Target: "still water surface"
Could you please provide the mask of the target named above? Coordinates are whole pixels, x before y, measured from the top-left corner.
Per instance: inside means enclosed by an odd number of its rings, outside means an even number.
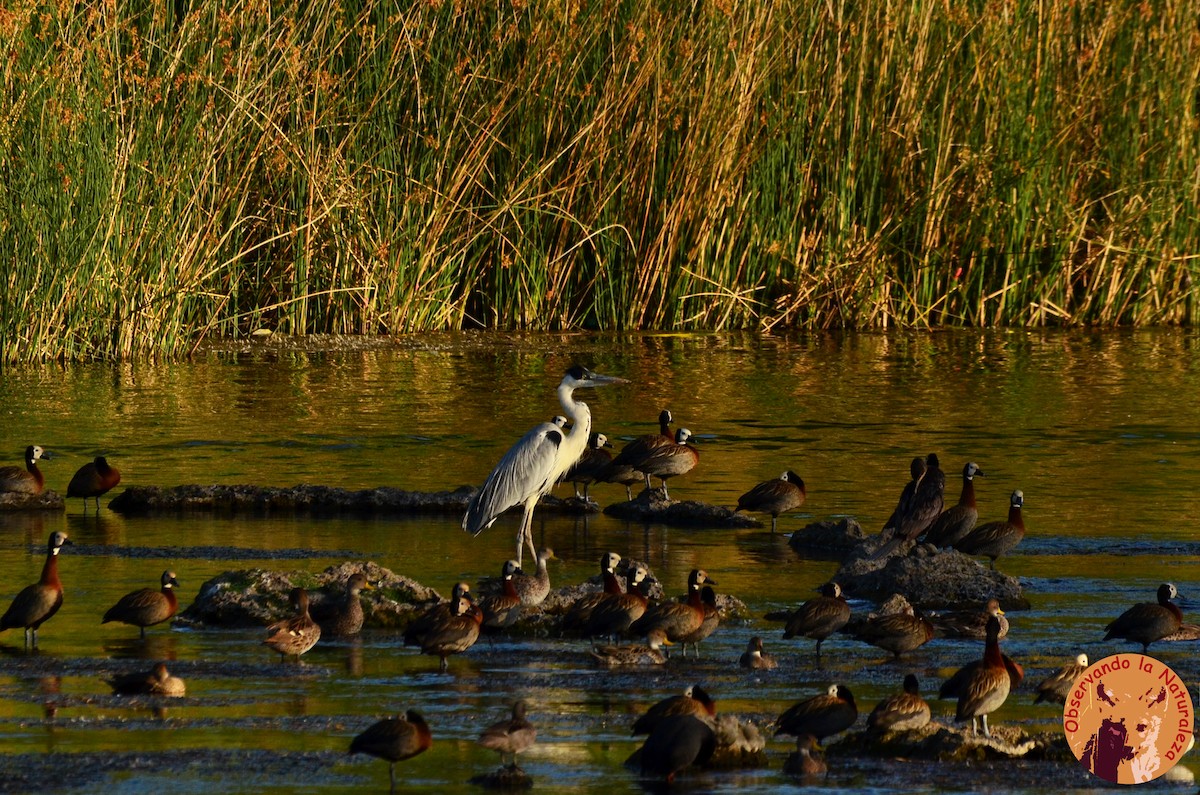
[[[1134,647],[1100,641],[1105,623],[1168,579],[1178,584],[1188,621],[1200,596],[1200,549],[1192,526],[1200,504],[1200,336],[1176,330],[1101,333],[1008,331],[785,337],[742,335],[567,335],[422,337],[367,350],[302,350],[259,345],[206,351],[187,363],[10,367],[0,382],[0,451],[15,464],[26,444],[40,444],[58,455],[44,466],[49,488],[62,492],[75,469],[101,452],[123,471],[123,486],[231,483],[435,490],[480,483],[503,452],[528,428],[560,412],[553,391],[564,369],[577,361],[632,383],[583,393],[597,429],[620,441],[652,431],[664,406],[693,433],[702,457],[696,470],[671,482],[672,497],[732,505],[748,487],[790,468],[804,476],[810,496],[801,512],[779,519],[784,533],[815,519],[851,515],[873,532],[892,509],[913,455],[938,452],[948,473],[947,502],[956,500],[962,463],[973,459],[988,475],[977,484],[981,521],[1003,518],[1014,487],[1025,492],[1027,539],[998,568],[1021,578],[1034,610],[1016,615],[1004,650],[1026,664],[1029,685],[1080,650],[1095,658]],[[637,747],[627,727],[649,703],[701,681],[722,709],[766,720],[836,680],[851,684],[864,714],[912,669],[930,691],[957,666],[979,655],[977,642],[936,640],[898,666],[867,645],[835,636],[818,670],[810,644],[781,640],[781,628],[759,617],[807,600],[837,565],[801,559],[768,532],[637,527],[601,515],[582,520],[545,514],[535,518],[535,537],[559,554],[551,577],[560,584],[590,577],[605,550],[648,561],[671,591],[682,593],[689,569],[701,565],[756,618],[720,629],[694,658],[634,677],[594,669],[581,642],[546,639],[481,643],[439,676],[436,661],[403,648],[392,633],[367,631],[359,642],[318,646],[301,665],[281,668],[254,631],[151,629],[144,645],[129,626],[98,624],[103,611],[127,591],[154,585],[165,567],[177,571],[185,606],[206,579],[234,567],[319,570],[348,558],[370,559],[445,592],[454,581],[494,575],[512,551],[518,517],[503,520],[474,540],[458,529],[458,517],[354,518],[84,515],[77,500],[63,514],[0,516],[0,601],[39,577],[47,534],[64,528],[78,545],[60,558],[66,604],[41,633],[41,660],[60,676],[41,676],[14,630],[0,636],[0,754],[207,750],[216,756],[181,773],[177,763],[102,778],[111,792],[357,791],[387,788],[384,762],[342,757],[352,736],[386,713],[417,707],[433,726],[435,748],[396,767],[412,791],[453,791],[498,762],[472,740],[518,693],[528,698],[541,736],[522,763],[542,791],[640,791],[621,761]],[[98,674],[106,661],[172,659],[188,681],[189,698],[160,717],[113,699]],[[829,787],[981,786],[984,780],[917,765],[835,764]],[[770,743],[770,769],[707,773],[693,780],[703,792],[777,792],[800,788],[779,771],[790,744]],[[1052,729],[1061,713],[1033,702],[1028,689],[1014,695],[992,720]],[[735,662],[752,634],[761,634],[782,663],[775,673],[745,675]],[[1195,688],[1200,669],[1190,643],[1156,650]],[[316,764],[262,768],[254,750],[305,752]],[[624,498],[624,487],[601,485],[591,491],[603,505]],[[198,548],[237,547],[236,559],[210,559]],[[1027,772],[1010,779],[1002,768],[996,780],[1034,791]],[[935,714],[952,718],[953,702],[935,702]]]

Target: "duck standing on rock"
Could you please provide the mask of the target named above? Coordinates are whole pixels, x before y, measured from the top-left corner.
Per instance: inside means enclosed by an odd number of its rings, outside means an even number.
[[[462,528],[476,536],[496,521],[503,512],[516,505],[523,505],[524,513],[517,535],[516,560],[521,565],[524,545],[528,545],[531,554],[536,555],[533,542],[532,520],[535,507],[541,496],[550,492],[563,474],[579,459],[587,445],[592,425],[590,410],[585,403],[573,399],[574,390],[627,382],[623,379],[596,374],[579,365],[568,370],[559,384],[557,395],[566,415],[574,424],[568,433],[554,423],[542,423],[528,432],[507,451],[472,498],[462,521]]]
[[[916,490],[926,470],[925,458],[919,456],[913,458],[910,463],[910,480],[902,490],[895,507],[881,529],[881,534],[886,534],[890,529],[894,533],[898,521],[910,510]]]
[[[650,476],[639,469],[637,464],[655,449],[673,443],[675,436],[669,427],[674,418],[669,410],[663,409],[659,416],[660,432],[656,434],[647,434],[636,438],[626,444],[605,469],[600,478],[606,482],[619,483],[626,486],[628,499],[632,500],[631,484],[644,480],[647,489],[651,489]]]
[[[349,637],[359,634],[364,624],[364,615],[360,595],[365,590],[374,590],[364,573],[356,572],[346,581],[344,593],[340,599],[327,599],[312,607],[311,615],[321,628],[322,636],[327,638],[342,637]]]
[[[99,498],[116,486],[120,483],[121,477],[119,470],[109,464],[104,456],[98,456],[92,462],[81,467],[73,476],[67,487],[67,497],[82,497],[84,505],[84,513],[87,513],[87,502],[89,498],[95,498],[97,513],[99,509]]]
[[[1178,631],[1182,622],[1182,611],[1171,600],[1179,595],[1173,583],[1162,583],[1157,590],[1157,603],[1139,603],[1128,609],[1119,617],[1107,625],[1104,640],[1116,638],[1143,644],[1144,653],[1150,644]]]
[[[298,658],[309,650],[320,640],[321,628],[311,617],[308,610],[309,600],[306,590],[302,588],[294,588],[290,593],[290,601],[297,614],[293,617],[273,624],[267,627],[267,637],[261,642],[281,654],[281,662],[288,656],[294,656]]]
[[[145,639],[145,628],[168,620],[174,616],[178,608],[178,601],[174,591],[179,584],[173,571],[163,571],[160,581],[161,585],[159,590],[144,588],[127,594],[105,613],[101,623],[103,624],[115,621],[139,627],[141,638]]]
[[[705,612],[701,591],[704,584],[716,584],[703,569],[694,569],[689,573],[687,601],[667,601],[661,602],[650,609],[630,628],[631,632],[638,635],[646,635],[654,629],[662,629],[671,643],[682,643],[684,638],[698,631],[704,622]]]
[[[765,512],[770,514],[772,519],[771,532],[776,533],[778,515],[797,509],[804,504],[806,497],[806,488],[803,480],[795,472],[788,470],[777,478],[760,483],[739,497],[737,511]]]
[[[527,718],[527,705],[525,701],[519,700],[512,705],[511,717],[492,724],[483,730],[478,739],[478,743],[485,748],[495,751],[500,754],[502,765],[518,770],[516,763],[516,755],[526,750],[534,744],[537,734],[536,729]]]
[[[600,592],[587,593],[574,600],[564,617],[561,626],[564,633],[585,633],[595,609],[608,595],[620,595],[624,592],[615,572],[621,561],[621,556],[614,552],[608,552],[601,556],[600,564],[602,588]]]
[[[976,527],[959,540],[953,547],[959,551],[969,555],[984,555],[989,557],[991,568],[995,569],[996,559],[1009,551],[1023,539],[1026,531],[1022,516],[1023,492],[1019,489],[1012,492],[1010,499],[1010,506],[1007,520],[991,522]]]
[[[37,632],[40,626],[56,614],[63,602],[63,587],[58,575],[58,555],[62,546],[72,544],[65,532],[55,531],[49,535],[47,555],[39,581],[26,587],[19,592],[6,612],[0,619],[0,632],[13,628],[20,627],[24,629],[25,648],[37,648]]]
[[[963,482],[959,500],[957,504],[946,509],[940,514],[926,532],[926,542],[938,547],[951,547],[974,528],[978,519],[978,514],[974,486],[974,477],[985,477],[984,473],[975,462],[968,462],[964,467],[962,475]]]
[[[1011,677],[999,647],[999,621],[995,616],[988,620],[984,654],[980,666],[974,669],[963,683],[957,697],[956,721],[962,722],[970,718],[972,725],[972,735],[977,733],[976,723],[978,718],[982,723],[983,735],[991,737],[987,717],[1005,703],[1012,686]]]
[[[0,492],[20,493],[34,495],[40,494],[44,490],[45,477],[36,463],[41,459],[50,460],[52,456],[40,446],[31,445],[26,448],[24,458],[26,467],[10,466],[0,467]]]
[[[902,543],[915,540],[929,528],[941,513],[944,505],[945,473],[940,469],[939,460],[936,454],[931,453],[926,456],[924,471],[916,481],[911,498],[904,507],[903,511],[899,505],[893,519],[894,531],[892,538],[871,556],[871,560],[883,558]],[[904,503],[904,494],[900,500]]]
[[[851,611],[839,584],[832,581],[823,585],[819,590],[821,595],[806,602],[791,616],[786,625],[783,636],[786,640],[795,637],[808,637],[816,640],[816,654],[819,659],[822,641],[843,627],[850,621]]]
[[[905,676],[901,693],[890,696],[878,703],[868,717],[867,724],[869,728],[881,731],[906,731],[923,727],[931,721],[931,711],[929,705],[920,695],[919,682],[916,676],[910,673]]]

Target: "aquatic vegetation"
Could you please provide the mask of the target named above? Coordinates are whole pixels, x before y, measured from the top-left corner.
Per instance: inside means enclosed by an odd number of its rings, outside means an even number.
[[[114,358],[179,355],[210,335],[240,336],[266,329],[289,333],[388,333],[461,328],[741,328],[1192,323],[1200,223],[1186,210],[1199,204],[1195,13],[1185,2],[1089,4],[858,4],[428,3],[359,2],[166,6],[155,3],[19,5],[0,13],[0,33],[9,54],[0,67],[0,256],[7,284],[0,294],[0,360]]]

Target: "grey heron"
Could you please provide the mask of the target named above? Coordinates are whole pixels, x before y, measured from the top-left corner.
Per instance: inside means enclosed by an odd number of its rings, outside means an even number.
[[[527,543],[531,552],[536,555],[531,527],[534,508],[542,495],[550,492],[561,476],[579,459],[587,445],[591,429],[591,415],[587,404],[573,399],[574,390],[585,387],[597,387],[617,383],[628,383],[625,379],[597,374],[577,365],[569,369],[558,386],[557,395],[566,415],[573,424],[569,432],[552,422],[540,424],[527,433],[507,451],[472,498],[462,521],[463,529],[476,535],[488,527],[508,508],[520,504],[524,505],[524,513],[517,537],[516,556],[519,566],[522,560],[523,542]]]

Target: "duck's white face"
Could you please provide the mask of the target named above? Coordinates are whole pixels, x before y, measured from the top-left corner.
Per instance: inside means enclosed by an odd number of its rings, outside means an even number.
[[[1086,667],[1088,664],[1088,655],[1080,653],[1076,658],[1076,663],[1077,665]]]

